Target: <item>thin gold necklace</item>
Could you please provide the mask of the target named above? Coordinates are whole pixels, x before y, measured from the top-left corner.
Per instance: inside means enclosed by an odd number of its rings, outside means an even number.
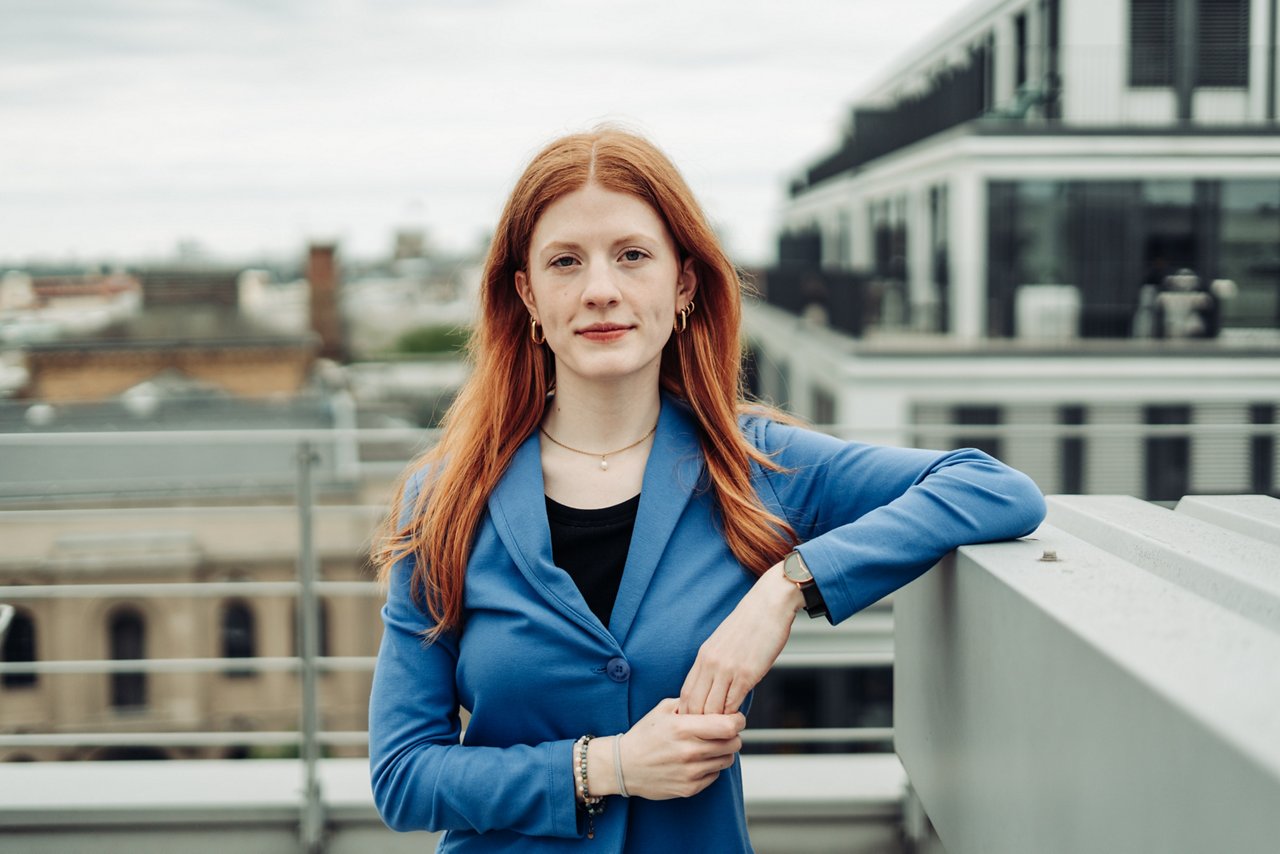
[[[578,454],[600,458],[599,466],[602,471],[606,471],[610,468],[606,457],[624,452],[641,444],[656,432],[657,422],[643,437],[626,446],[604,453],[591,452],[571,447],[556,439],[547,432],[544,427],[539,426],[542,434],[556,445]]]

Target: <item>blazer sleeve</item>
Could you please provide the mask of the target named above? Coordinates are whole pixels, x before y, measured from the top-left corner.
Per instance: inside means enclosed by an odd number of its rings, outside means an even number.
[[[763,480],[802,542],[798,547],[829,609],[829,619],[836,624],[918,577],[950,551],[961,545],[1015,538],[1032,532],[1045,517],[1045,501],[1032,479],[974,448],[945,452],[889,447],[851,442],[761,418],[755,421],[755,440],[785,471],[762,470]]]
[[[384,629],[374,675],[369,707],[369,744],[372,790],[379,813],[388,826],[397,831],[469,829],[481,832],[499,828],[536,836],[573,837],[580,836],[571,766],[572,739],[506,747],[467,746],[462,744],[456,676],[459,643],[456,634],[444,634],[428,645],[422,636],[433,624],[410,597],[413,559],[408,557],[393,568],[387,600],[382,610]],[[411,494],[404,506],[414,506]]]

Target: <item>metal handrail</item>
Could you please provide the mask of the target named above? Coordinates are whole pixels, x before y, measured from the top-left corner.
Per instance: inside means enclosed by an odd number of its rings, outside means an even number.
[[[49,444],[53,445],[88,441],[104,444],[181,444],[191,442],[223,444],[243,444],[251,441],[295,445],[301,442],[327,443],[337,440],[365,439],[371,441],[421,441],[436,439],[441,431],[435,428],[336,428],[231,429],[223,430],[131,430],[95,431],[0,432],[0,446],[9,445],[26,446],[38,444]]]
[[[255,746],[296,746],[302,741],[302,733],[295,731],[178,731],[168,732],[146,731],[142,732],[100,732],[0,734],[0,748],[115,746],[210,747]],[[863,744],[893,741],[893,727],[818,727],[814,728],[767,728],[742,730],[741,737],[745,744],[822,744],[845,743]],[[348,731],[319,731],[316,740],[325,746],[366,746],[368,741],[367,730]]]
[[[295,581],[237,581],[233,582],[174,582],[51,585],[18,585],[0,586],[0,595],[11,600],[98,598],[127,595],[135,598],[270,596],[295,596],[300,592],[301,584]],[[315,583],[318,594],[384,596],[386,591],[375,581],[327,581]]]
[[[437,428],[281,428],[277,429],[72,431],[48,432],[0,432],[0,447],[91,443],[107,445],[208,443],[215,444],[275,443],[294,444],[305,441],[326,444],[337,440],[408,441],[427,444],[436,440],[442,432]],[[892,427],[867,427],[842,424],[814,424],[813,429],[839,436],[894,437],[924,432],[961,433],[979,432],[1004,436],[1060,436],[1065,437],[1204,434],[1209,435],[1280,435],[1280,423],[1217,423],[1159,424],[1090,422],[1085,424],[1017,424],[1007,423],[983,425],[942,422],[934,423],[914,421]]]
[[[0,662],[0,674],[101,674],[124,673],[164,673],[187,672],[193,673],[244,672],[297,672],[302,669],[301,656],[266,656],[262,657],[176,658],[55,660],[43,660],[31,662]],[[318,668],[331,672],[372,672],[376,659],[370,656],[351,656],[347,657],[318,657],[317,664]]]
[[[302,670],[301,656],[265,656],[253,657],[46,660],[27,662],[0,662],[0,674],[87,674],[142,673],[298,672]],[[784,651],[775,662],[774,669],[855,669],[893,666],[893,653],[886,652],[795,653]],[[317,669],[327,672],[373,672],[376,661],[374,656],[321,656],[316,658]]]

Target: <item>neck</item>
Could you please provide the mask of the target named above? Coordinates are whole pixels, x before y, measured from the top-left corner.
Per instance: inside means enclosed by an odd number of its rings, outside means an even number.
[[[607,385],[571,381],[563,384],[558,381],[556,391],[547,410],[543,426],[555,439],[579,449],[603,453],[635,441],[645,435],[657,421],[660,408],[660,399],[657,382],[647,383],[645,388],[637,388],[632,383],[611,383]]]

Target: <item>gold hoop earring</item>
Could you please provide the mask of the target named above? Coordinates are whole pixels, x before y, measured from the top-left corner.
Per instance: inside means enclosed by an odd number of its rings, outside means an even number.
[[[542,345],[545,341],[545,335],[539,328],[539,324],[535,317],[530,316],[530,338],[535,345]]]
[[[681,333],[687,329],[689,316],[695,311],[695,302],[691,301],[677,313],[677,317],[673,323],[674,332]]]

